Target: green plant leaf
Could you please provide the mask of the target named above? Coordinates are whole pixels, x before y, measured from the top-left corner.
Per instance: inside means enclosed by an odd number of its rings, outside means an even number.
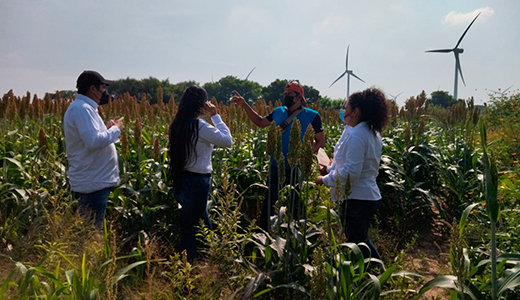
[[[114,276],[114,283],[116,283],[127,276],[129,276],[128,271],[140,265],[145,264],[148,262],[146,261],[139,261],[134,263],[133,263],[119,270]]]
[[[520,285],[520,264],[519,262],[516,266],[510,269],[506,269],[504,272],[503,276],[498,280],[498,296],[499,298],[501,294],[507,290],[512,290],[518,286]]]
[[[474,203],[466,207],[461,216],[461,218],[459,222],[459,237],[462,237],[467,221],[468,216],[475,206],[476,206],[480,203]]]
[[[242,298],[244,300],[249,299],[267,277],[265,273],[259,273],[253,278],[248,282],[244,288]]]

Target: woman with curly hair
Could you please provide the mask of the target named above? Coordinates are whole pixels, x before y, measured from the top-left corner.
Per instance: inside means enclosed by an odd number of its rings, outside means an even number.
[[[203,88],[196,86],[189,86],[182,95],[176,116],[169,128],[169,140],[170,176],[173,181],[175,197],[182,207],[182,226],[181,251],[186,250],[188,259],[192,262],[195,254],[195,243],[196,227],[202,219],[207,227],[211,229],[207,208],[207,202],[210,188],[212,168],[211,157],[214,146],[229,147],[233,146],[233,140],[229,129],[218,114],[215,106],[209,102],[207,93]],[[214,127],[203,119],[204,115],[210,117]]]
[[[354,243],[366,243],[370,250],[365,247],[360,247],[366,259],[370,257],[380,259],[380,254],[368,237],[369,224],[381,201],[381,196],[376,181],[378,175],[382,151],[382,143],[381,134],[388,121],[388,109],[386,97],[382,91],[374,87],[352,94],[344,105],[345,133],[336,146],[332,166],[320,168],[321,175],[316,180],[317,184],[332,187],[331,194],[333,200],[343,200],[340,214],[347,240]],[[349,180],[350,192],[346,197],[344,190]],[[383,265],[371,264],[382,269]]]

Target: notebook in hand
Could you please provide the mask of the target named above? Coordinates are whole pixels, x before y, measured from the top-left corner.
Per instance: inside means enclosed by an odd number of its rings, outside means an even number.
[[[331,160],[330,159],[326,153],[323,148],[319,148],[317,155],[318,163],[323,166],[328,166],[331,164]]]

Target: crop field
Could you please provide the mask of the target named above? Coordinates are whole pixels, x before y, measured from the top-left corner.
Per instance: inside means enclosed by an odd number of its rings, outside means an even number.
[[[346,242],[338,218],[338,203],[331,202],[330,189],[313,183],[319,172],[309,136],[300,144],[292,143],[289,156],[293,172],[301,174],[299,192],[305,207],[303,219],[293,220],[286,212],[298,189],[287,186],[280,190],[282,202],[277,204],[270,233],[262,233],[256,226],[265,192],[270,156],[281,155],[277,128],[258,129],[238,106],[214,102],[235,139],[233,148],[214,150],[210,210],[214,230],[201,229],[199,233],[198,256],[192,265],[178,249],[181,213],[168,179],[168,128],[178,110],[174,100],[163,101],[161,92],[156,105],[127,94],[98,109],[104,120],[124,115],[124,130],[116,146],[119,154],[121,184],[110,194],[104,232],[97,231],[78,216],[67,180],[67,163],[61,118],[73,99],[63,99],[58,92],[53,100],[48,94],[42,99],[30,94],[17,96],[10,90],[0,101],[0,299],[358,299],[520,299],[520,94],[491,96],[486,107],[475,106],[473,101],[459,102],[447,109],[429,105],[425,92],[408,99],[402,108],[392,105],[391,122],[383,136],[383,153],[378,181],[383,200],[370,230],[371,237],[380,251],[387,270],[367,270],[358,245]],[[326,151],[330,157],[343,128],[336,109],[321,108],[319,101],[309,105],[321,114],[326,134]],[[275,107],[260,100],[252,107],[261,115],[266,115]],[[427,267],[431,261],[441,262],[436,271]]]

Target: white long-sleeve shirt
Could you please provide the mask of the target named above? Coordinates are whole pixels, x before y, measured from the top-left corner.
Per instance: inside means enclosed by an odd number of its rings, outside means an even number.
[[[79,93],[76,98],[69,106],[64,116],[63,124],[67,157],[69,163],[68,176],[72,191],[83,193],[89,193],[117,185],[120,179],[119,177],[118,158],[114,143],[118,140],[121,132],[117,126],[113,126],[108,130],[98,112],[98,105],[95,101]]]
[[[344,144],[344,140],[345,140],[349,133],[349,132],[354,128],[348,125],[345,125],[344,129],[340,138],[334,148],[333,158],[332,163],[330,166],[327,166],[327,172],[329,173],[336,168],[336,160],[335,158],[339,150],[340,149],[341,149]]]
[[[331,194],[333,200],[336,200],[336,183],[338,178],[343,190],[347,179],[350,175],[351,192],[348,199],[369,200],[373,201],[382,199],[376,181],[379,171],[380,162],[382,151],[382,140],[379,134],[374,135],[365,121],[358,124],[347,132],[338,143],[335,150],[334,162],[329,171],[329,174],[323,177],[323,181],[326,186],[332,187]]]
[[[214,127],[203,119],[199,119],[199,133],[195,148],[196,155],[190,155],[190,159],[187,165],[186,170],[194,173],[207,174],[212,172],[211,156],[214,146],[225,147],[231,147],[233,144],[233,140],[229,129],[226,125],[218,114],[211,117]]]

